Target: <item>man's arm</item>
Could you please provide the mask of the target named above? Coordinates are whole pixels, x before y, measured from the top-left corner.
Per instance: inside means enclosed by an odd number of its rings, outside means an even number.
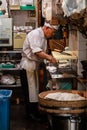
[[[34,53],[39,57],[43,59],[46,59],[53,63],[56,63],[57,61],[53,56],[49,55],[42,51]]]

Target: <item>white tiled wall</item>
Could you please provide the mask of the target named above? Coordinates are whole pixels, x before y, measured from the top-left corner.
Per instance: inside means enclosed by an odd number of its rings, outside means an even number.
[[[79,51],[78,58],[78,74],[81,75],[83,74],[81,73],[83,70],[81,62],[83,60],[87,60],[87,39],[83,37],[81,33],[79,32],[77,32],[78,42],[79,43],[78,46],[78,53]]]
[[[78,75],[82,77],[82,73],[81,73],[83,70],[81,62],[81,60],[87,60],[87,39],[83,37],[81,33],[77,31],[76,33],[76,30],[71,30],[69,33],[69,49],[73,51],[77,51],[78,53],[77,54],[78,58],[77,67],[77,71]],[[84,85],[85,87],[84,83],[82,86],[82,84],[78,82],[77,88],[79,89],[77,90],[85,90],[85,89]]]
[[[78,51],[77,55],[78,53],[78,58],[77,71],[78,75],[82,76],[82,73],[81,73],[83,70],[82,65],[80,61],[82,60],[86,60],[87,58],[87,39],[83,37],[81,33],[80,32],[75,30],[71,30],[69,33],[69,49],[73,51],[77,51],[76,50]]]
[[[75,30],[70,30],[69,35],[69,48],[71,51],[75,51],[78,50],[78,44],[77,35],[77,31]]]

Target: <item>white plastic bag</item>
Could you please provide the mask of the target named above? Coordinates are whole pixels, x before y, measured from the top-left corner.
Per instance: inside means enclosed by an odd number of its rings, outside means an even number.
[[[75,13],[79,13],[82,9],[86,8],[86,0],[63,0],[62,5],[62,6],[64,13],[65,16],[69,16],[74,13],[77,12]]]
[[[23,5],[33,5],[33,0],[20,0],[20,4]]]
[[[16,81],[15,80],[14,76],[13,76],[9,74],[5,74],[7,75],[2,75],[1,78],[1,84],[12,85],[10,84],[15,84]]]

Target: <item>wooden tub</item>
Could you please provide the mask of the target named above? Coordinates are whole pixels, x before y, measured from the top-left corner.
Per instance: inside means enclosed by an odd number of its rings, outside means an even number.
[[[71,90],[52,90],[50,91],[46,91],[39,94],[39,109],[44,112],[52,114],[78,114],[87,113],[87,92],[85,91]],[[54,93],[57,92],[63,92],[74,93],[74,94],[76,93],[86,98],[86,100],[82,100],[70,101],[58,101],[51,99],[45,99],[44,97],[50,93]]]

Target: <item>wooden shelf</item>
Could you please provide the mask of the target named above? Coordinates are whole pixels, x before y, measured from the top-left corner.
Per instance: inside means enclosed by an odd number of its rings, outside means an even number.
[[[20,5],[10,5],[10,10],[20,10]]]
[[[15,10],[13,11],[18,10],[24,10],[22,11],[27,10],[35,10],[35,6],[25,6],[15,5],[11,5],[10,8],[10,10]]]

